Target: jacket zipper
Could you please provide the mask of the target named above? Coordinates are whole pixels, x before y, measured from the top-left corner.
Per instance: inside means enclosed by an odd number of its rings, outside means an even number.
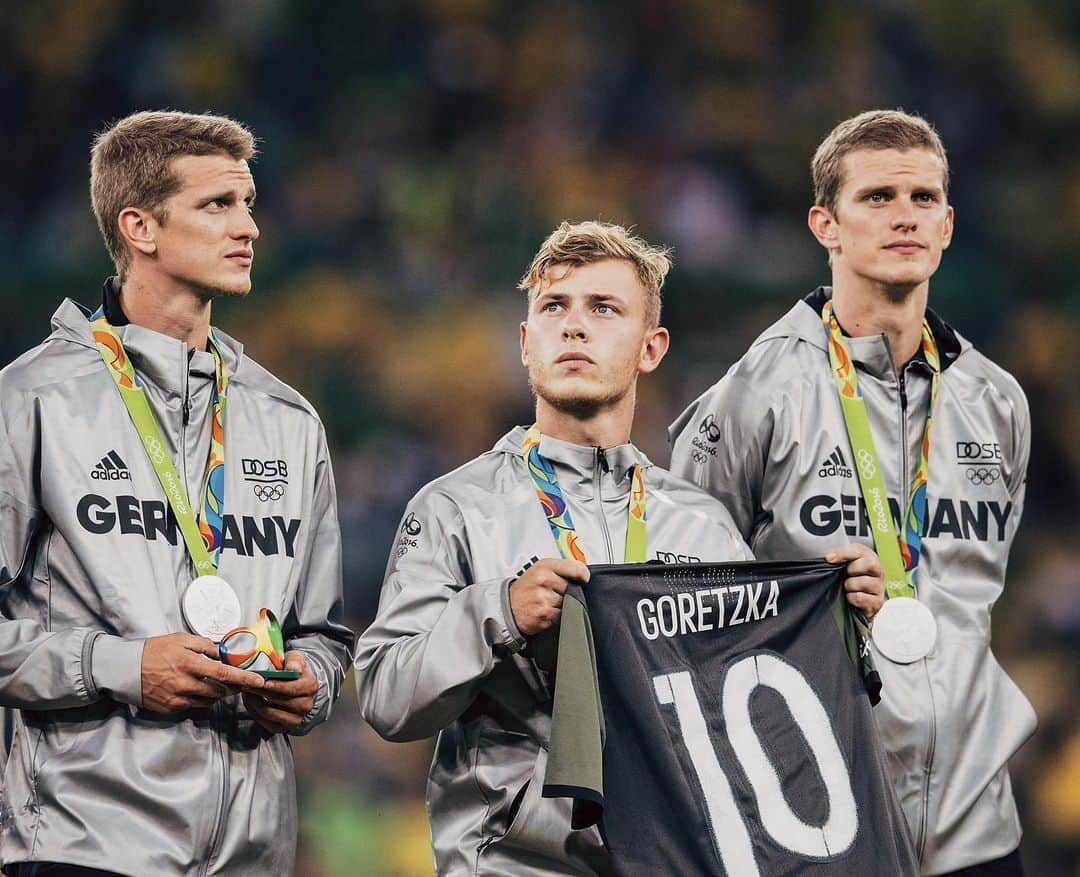
[[[228,790],[228,764],[220,732],[227,728],[228,723],[223,702],[216,702],[211,708],[211,728],[214,733],[214,747],[220,766],[221,786],[220,795],[212,826],[211,839],[201,872],[204,876],[208,873],[212,862],[217,853],[223,833]],[[178,449],[181,467],[181,483],[186,494],[188,489],[187,473],[186,434],[190,421],[191,406],[190,399],[190,356],[185,356],[182,378],[182,411],[180,440]],[[194,515],[198,517],[201,498],[197,494],[193,503],[189,494],[188,500]],[[189,571],[194,577],[195,571],[192,559],[189,556]]]
[[[921,663],[926,677],[930,714],[929,731],[926,756],[924,761],[922,783],[921,809],[916,849],[920,865],[924,858],[928,820],[930,782],[936,745],[936,711],[928,658],[923,658]],[[899,375],[900,420],[901,428],[900,457],[901,463],[901,487],[907,484],[910,477],[907,456],[907,439],[906,418],[908,403],[906,388],[906,365]],[[905,524],[907,495],[905,491],[900,494],[901,512],[901,527]]]
[[[220,733],[226,728],[225,704],[220,701],[213,704],[211,711],[212,718],[211,725],[215,733],[215,750],[218,756],[221,769],[221,792],[215,817],[214,828],[202,871],[204,877],[208,874],[210,866],[217,854],[224,830],[224,815],[226,811],[229,781],[229,767]]]
[[[615,563],[613,548],[602,501],[601,484],[602,473],[610,472],[610,467],[608,463],[604,449],[596,446],[594,453],[593,481],[594,489],[594,497],[598,507],[598,516],[605,542],[609,563]]]

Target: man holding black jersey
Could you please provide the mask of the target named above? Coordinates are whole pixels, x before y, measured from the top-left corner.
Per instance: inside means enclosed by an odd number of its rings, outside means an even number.
[[[387,567],[377,618],[357,643],[356,680],[362,715],[388,740],[413,740],[439,733],[427,796],[436,870],[441,876],[506,874],[555,875],[611,873],[611,864],[596,827],[572,831],[570,800],[542,797],[551,728],[553,643],[568,583],[588,581],[590,564],[655,560],[732,561],[752,558],[723,506],[699,489],[657,467],[629,442],[639,375],[653,372],[668,351],[668,332],[659,325],[661,286],[670,265],[666,254],[614,224],[562,223],[542,245],[520,287],[528,293],[528,318],[520,326],[521,355],[536,397],[536,424],[512,429],[488,452],[423,488],[409,504]],[[871,616],[881,603],[883,586],[876,556],[862,545],[827,552],[828,560],[848,563],[848,601]]]
[[[928,309],[929,281],[951,239],[954,215],[948,201],[948,163],[939,137],[924,119],[896,111],[871,111],[841,123],[819,147],[812,162],[815,203],[809,212],[809,228],[829,255],[833,286],[816,289],[764,333],[723,379],[694,402],[672,427],[672,470],[707,489],[730,509],[739,529],[760,560],[813,555],[842,534],[876,546],[885,570],[887,601],[873,628],[884,697],[875,714],[925,875],[1020,875],[1020,824],[1005,763],[1036,727],[1032,707],[996,662],[990,648],[990,610],[1002,592],[1007,558],[1023,507],[1030,429],[1027,402],[1017,382]]]

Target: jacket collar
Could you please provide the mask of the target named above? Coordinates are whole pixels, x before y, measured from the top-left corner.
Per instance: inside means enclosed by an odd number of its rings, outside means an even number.
[[[791,336],[797,337],[827,353],[825,334],[821,320],[821,309],[832,294],[831,288],[822,286],[816,289],[797,303],[778,321],[761,335],[758,341]],[[882,378],[894,374],[891,351],[885,334],[856,338],[846,337],[854,362],[874,376]],[[928,308],[926,314],[927,321],[938,345],[943,373],[971,347],[970,342],[940,318],[933,310]],[[915,358],[921,359],[921,351]]]
[[[209,352],[191,349],[182,341],[129,322],[120,305],[116,278],[109,278],[102,288],[102,303],[109,321],[116,329],[133,364],[143,378],[166,391],[182,392],[185,385],[185,371],[192,376],[210,377],[214,375],[213,359]],[[91,310],[67,298],[52,316],[53,332],[65,339],[96,350],[90,325]],[[234,380],[239,373],[244,360],[242,344],[215,327],[214,333],[230,379]]]
[[[561,491],[581,497],[592,497],[594,492],[594,479],[600,475],[602,496],[607,498],[628,496],[632,484],[631,471],[636,464],[647,470],[653,463],[630,442],[603,449],[575,444],[542,434],[539,453],[553,464]],[[527,429],[519,426],[510,431],[496,444],[495,449],[515,457],[522,468],[521,450]]]

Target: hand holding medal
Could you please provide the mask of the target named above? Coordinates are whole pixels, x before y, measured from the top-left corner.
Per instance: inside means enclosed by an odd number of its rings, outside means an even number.
[[[313,708],[320,683],[301,652],[283,653],[283,640],[277,618],[267,609],[261,610],[259,622],[250,627],[238,627],[242,613],[238,597],[226,580],[217,575],[225,500],[224,428],[228,375],[211,329],[207,344],[215,362],[210,450],[197,520],[183,484],[168,453],[161,453],[166,444],[117,331],[100,308],[90,321],[94,340],[140,438],[177,521],[196,575],[181,597],[181,609],[186,624],[197,636],[177,634],[149,639],[144,650],[142,689],[145,706],[163,712],[176,712],[196,706],[206,706],[239,690],[250,715],[272,734],[296,729]],[[203,662],[209,657],[221,659],[207,667]]]
[[[299,679],[301,674],[297,671],[285,668],[285,656],[282,632],[278,620],[271,610],[264,608],[260,610],[258,622],[251,626],[237,627],[226,632],[222,637],[218,648],[221,662],[256,673],[264,678],[289,681]]]

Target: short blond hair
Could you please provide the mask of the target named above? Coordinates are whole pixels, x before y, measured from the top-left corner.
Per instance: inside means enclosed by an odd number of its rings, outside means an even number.
[[[661,306],[661,289],[671,265],[670,248],[655,247],[623,226],[599,221],[588,221],[573,223],[564,220],[544,241],[518,285],[519,289],[526,291],[530,303],[534,300],[552,268],[559,266],[575,267],[611,259],[624,260],[631,264],[645,291],[646,325],[652,329],[659,325]]]
[[[158,222],[164,224],[167,218],[162,202],[180,189],[181,181],[172,168],[172,161],[178,157],[223,154],[238,161],[251,159],[256,153],[255,137],[248,128],[228,117],[206,114],[199,115],[173,111],[145,111],[126,116],[95,136],[91,154],[91,173],[90,188],[93,211],[110,255],[123,278],[132,258],[119,231],[118,216],[125,208],[136,208],[150,211]]]
[[[843,184],[843,158],[851,152],[864,149],[882,150],[887,149],[926,149],[938,157],[943,164],[943,187],[947,197],[949,182],[949,169],[947,155],[941,139],[931,124],[920,116],[909,114],[901,110],[871,110],[846,120],[837,125],[817,148],[811,163],[815,205],[827,208],[835,217],[838,192]]]

